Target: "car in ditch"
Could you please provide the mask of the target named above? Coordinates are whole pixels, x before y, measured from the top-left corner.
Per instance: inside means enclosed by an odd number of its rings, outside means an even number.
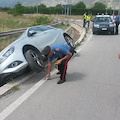
[[[62,43],[67,44],[74,48],[76,47],[76,46],[73,40],[64,30],[50,26],[44,25],[46,26],[43,25],[39,26],[34,26],[29,28],[16,40],[0,52],[0,82],[2,82],[10,77],[14,76],[22,71],[26,68],[28,67],[32,70],[37,72],[43,70],[45,62],[44,61],[41,52],[44,48],[44,47],[48,45],[51,46],[55,44]]]
[[[111,15],[96,15],[94,20],[93,23],[93,27],[92,28],[93,34],[103,33],[107,33],[114,34],[115,26],[115,25],[112,20],[110,16]]]

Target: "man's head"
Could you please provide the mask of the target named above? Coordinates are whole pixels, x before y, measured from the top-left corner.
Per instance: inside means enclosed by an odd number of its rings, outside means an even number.
[[[117,17],[118,13],[117,12],[114,13]]]
[[[47,57],[51,57],[53,54],[53,52],[50,46],[46,46],[42,51],[42,53],[41,51],[42,55],[46,56]]]

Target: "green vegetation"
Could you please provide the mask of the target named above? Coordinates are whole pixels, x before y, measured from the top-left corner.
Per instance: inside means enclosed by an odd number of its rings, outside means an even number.
[[[53,20],[49,18],[46,16],[42,16],[38,18],[36,18],[36,20],[34,22],[33,26],[34,24],[34,26],[39,25],[47,24],[52,22]]]
[[[33,13],[42,14],[67,14],[66,11],[67,7],[69,7],[69,9],[70,11],[68,12],[72,14],[70,15],[83,15],[85,11],[88,13],[93,14],[91,15],[96,15],[98,13],[106,13],[106,10],[108,14],[112,14],[113,10],[111,9],[113,8],[107,8],[107,7],[104,3],[98,2],[97,2],[92,6],[94,7],[88,8],[90,9],[86,8],[86,6],[84,2],[78,2],[77,4],[71,5],[71,4],[68,6],[69,5],[64,6],[66,5],[61,5],[59,4],[53,7],[47,7],[43,4],[41,4],[37,6],[24,6],[20,3],[19,2],[13,7],[15,8],[0,8],[0,11],[5,11],[15,16],[26,14],[35,14]],[[118,12],[118,10],[113,11],[115,12]]]
[[[16,85],[12,87],[12,90],[16,91],[20,89],[19,85]]]
[[[76,44],[77,47],[81,45],[80,44],[82,43],[78,42]]]
[[[33,23],[34,22],[30,19],[14,18],[15,17],[11,18],[0,18],[0,28],[3,28],[1,29],[3,30],[0,29],[1,32],[2,30],[3,31],[4,28],[6,32],[6,28],[7,30],[16,29],[17,29],[31,26]]]
[[[60,28],[64,30],[68,28],[69,26],[70,25],[65,25],[61,24],[63,25],[57,25],[56,28]]]
[[[4,12],[1,12],[0,15],[1,13],[0,20],[0,32],[11,30],[16,29],[22,28],[26,28],[31,26],[38,25],[47,24],[53,22],[53,17],[50,16],[52,15],[46,15],[46,16],[41,14],[35,15],[37,14],[27,15],[22,16],[18,15],[20,16],[15,16],[8,14]]]

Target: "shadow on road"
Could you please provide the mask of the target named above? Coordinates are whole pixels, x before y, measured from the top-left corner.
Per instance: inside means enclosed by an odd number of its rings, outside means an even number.
[[[73,72],[75,73],[67,74],[67,82],[75,81],[82,80],[83,80],[86,75],[82,73],[77,72]]]

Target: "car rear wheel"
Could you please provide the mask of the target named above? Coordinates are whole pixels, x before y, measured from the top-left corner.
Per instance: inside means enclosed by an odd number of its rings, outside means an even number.
[[[44,69],[44,63],[40,54],[41,53],[38,53],[34,50],[28,50],[25,54],[26,59],[28,63],[28,67],[33,71],[39,72],[40,71]]]
[[[75,49],[76,47],[75,43],[72,38],[68,35],[67,34],[64,36],[66,43],[67,41],[67,44],[71,46],[71,47]]]

